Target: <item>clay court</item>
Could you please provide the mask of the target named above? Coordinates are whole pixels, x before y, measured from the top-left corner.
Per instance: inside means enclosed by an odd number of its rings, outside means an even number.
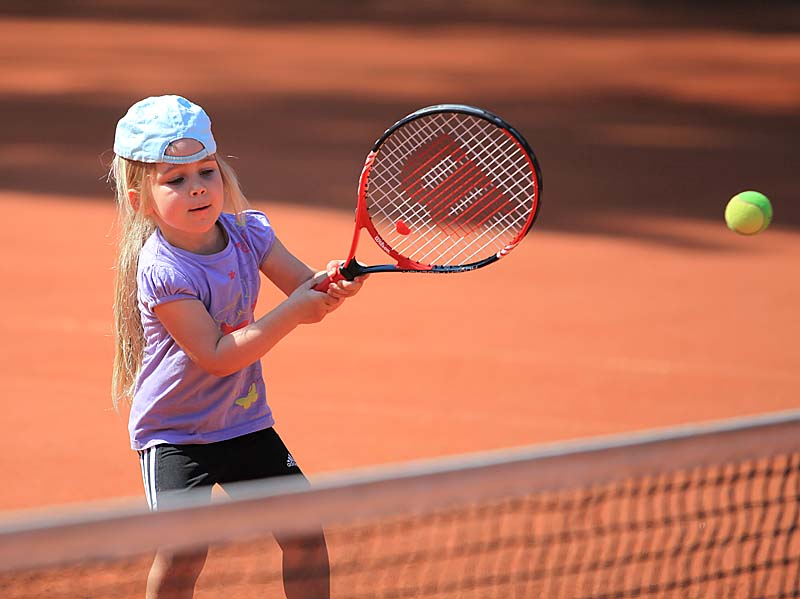
[[[308,475],[342,469],[652,428],[798,407],[800,316],[800,213],[797,189],[797,141],[800,137],[800,32],[795,8],[767,17],[733,11],[718,22],[706,13],[686,13],[662,23],[639,4],[598,15],[571,2],[573,9],[487,23],[348,18],[225,20],[220,23],[117,18],[113,15],[0,15],[0,206],[5,216],[0,265],[4,283],[0,314],[0,384],[4,409],[0,465],[5,475],[0,510],[142,495],[138,462],[128,445],[125,415],[113,412],[110,399],[112,272],[115,236],[113,198],[105,176],[116,121],[131,103],[147,95],[182,93],[208,108],[222,152],[231,155],[252,204],[268,213],[283,243],[312,265],[343,256],[349,246],[357,176],[370,144],[390,123],[421,106],[444,102],[476,104],[502,115],[526,135],[541,163],[544,181],[542,214],[531,235],[508,258],[483,271],[447,277],[373,276],[361,294],[322,324],[299,329],[262,360],[278,429]],[[727,198],[744,189],[758,189],[773,198],[774,226],[755,238],[736,236],[721,219]],[[258,309],[262,313],[280,298],[265,283]]]

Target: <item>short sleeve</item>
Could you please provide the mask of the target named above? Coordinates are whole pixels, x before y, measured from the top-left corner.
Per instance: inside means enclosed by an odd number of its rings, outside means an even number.
[[[159,266],[149,268],[139,273],[138,282],[140,302],[150,310],[161,304],[181,299],[199,299],[199,293],[186,275],[175,269]]]
[[[257,264],[260,265],[272,249],[275,239],[275,234],[267,216],[262,212],[254,210],[249,210],[244,212],[245,218],[246,236],[253,252],[257,259]]]

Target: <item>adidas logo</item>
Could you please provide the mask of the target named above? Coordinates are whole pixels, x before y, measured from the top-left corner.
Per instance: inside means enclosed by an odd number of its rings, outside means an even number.
[[[287,461],[286,463],[287,467],[295,467],[298,465],[297,464],[291,454],[288,454]]]

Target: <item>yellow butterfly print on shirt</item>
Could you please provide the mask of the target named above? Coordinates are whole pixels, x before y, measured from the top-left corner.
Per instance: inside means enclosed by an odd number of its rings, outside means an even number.
[[[246,410],[250,408],[254,404],[258,398],[257,388],[255,382],[249,388],[247,396],[235,400],[236,404],[242,407]]]

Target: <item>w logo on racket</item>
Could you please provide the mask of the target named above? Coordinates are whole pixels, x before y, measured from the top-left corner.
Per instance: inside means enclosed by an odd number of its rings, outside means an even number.
[[[503,213],[508,203],[506,198],[486,172],[468,156],[463,147],[448,134],[441,134],[424,143],[403,165],[400,172],[401,187],[414,203],[426,208],[427,216],[433,224],[441,228],[449,235],[466,235],[481,228],[493,217]]]

